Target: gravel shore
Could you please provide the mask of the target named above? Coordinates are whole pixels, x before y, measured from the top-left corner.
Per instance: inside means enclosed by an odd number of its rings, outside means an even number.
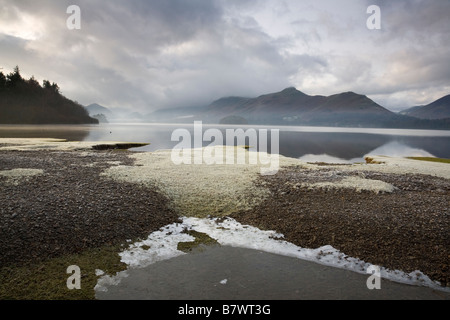
[[[264,229],[275,230],[285,235],[285,240],[306,248],[316,248],[326,245],[331,245],[347,255],[373,264],[404,271],[408,273],[419,270],[444,286],[450,286],[450,180],[441,178],[417,174],[395,174],[342,170],[338,168],[329,169],[325,168],[316,172],[294,168],[283,169],[277,175],[262,177],[258,182],[271,189],[272,196],[251,210],[231,215],[238,221]],[[336,189],[297,187],[306,181],[337,180],[353,175],[362,176],[366,179],[380,180],[393,185],[396,189],[392,192],[378,193],[341,188]]]
[[[127,156],[131,151],[94,151],[90,152],[60,151],[2,151],[0,153],[0,170],[4,172],[21,172],[13,169],[40,169],[43,174],[27,175],[0,175],[0,267],[14,264],[19,265],[24,263],[41,261],[63,255],[77,253],[87,248],[92,248],[146,236],[151,232],[178,220],[178,216],[167,207],[168,200],[158,192],[130,183],[119,183],[100,176],[106,168],[116,164],[133,165],[133,160]]]
[[[261,176],[253,182],[255,187],[269,189],[270,195],[251,209],[231,214],[238,222],[282,233],[287,241],[306,248],[317,248],[329,244],[349,256],[391,269],[398,269],[408,273],[417,270],[446,286],[450,286],[450,179],[411,173],[397,174],[372,170],[353,170],[348,166],[315,166],[315,170],[307,166],[295,166],[281,169],[275,176]],[[128,155],[136,153],[128,151],[25,151],[1,150],[0,155],[0,188],[0,267],[39,261],[58,256],[80,252],[86,249],[148,236],[151,232],[177,221],[182,213],[174,211],[168,198],[154,186],[110,179],[103,174],[108,168],[144,166]],[[343,181],[381,181],[383,185],[393,185],[393,191],[379,193],[363,189],[310,187],[318,183],[331,184]],[[155,164],[149,162],[147,171]]]

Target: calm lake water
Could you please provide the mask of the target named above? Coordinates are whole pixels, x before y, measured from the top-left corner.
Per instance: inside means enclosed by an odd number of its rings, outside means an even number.
[[[279,151],[281,155],[297,158],[311,162],[321,161],[325,162],[346,163],[362,161],[366,154],[393,156],[430,156],[446,158],[450,158],[450,131],[446,130],[375,129],[371,128],[300,127],[286,127],[211,125],[203,124],[202,129],[203,133],[209,129],[219,129],[223,134],[223,139],[214,143],[233,145],[238,141],[226,141],[226,130],[249,129],[256,131],[259,136],[262,129],[266,129],[269,137],[268,152],[272,150],[270,145],[271,129],[279,129]],[[46,137],[67,139],[73,141],[121,141],[150,143],[150,145],[132,150],[139,151],[154,151],[160,149],[170,149],[179,144],[181,140],[171,141],[172,133],[177,129],[185,129],[190,132],[192,141],[194,140],[194,125],[192,124],[118,123],[116,124],[86,125],[4,125],[0,126],[0,137]],[[204,141],[203,146],[210,145],[211,141]],[[252,144],[247,140],[247,144]]]

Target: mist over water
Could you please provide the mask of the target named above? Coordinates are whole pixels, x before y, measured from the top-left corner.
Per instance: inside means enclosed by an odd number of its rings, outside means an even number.
[[[364,157],[367,155],[382,155],[394,157],[434,157],[434,155],[427,151],[422,149],[411,147],[396,140],[394,140],[368,152],[362,157],[356,157],[351,159],[347,159],[331,156],[327,154],[307,154],[299,157],[302,161],[309,162],[321,162],[330,163],[347,164],[361,162],[365,162]]]
[[[444,130],[375,129],[371,128],[301,127],[278,127],[243,125],[209,125],[203,124],[203,132],[211,127],[222,131],[224,138],[226,129],[253,129],[257,131],[261,129],[279,129],[279,154],[286,156],[301,159],[308,162],[351,163],[364,161],[363,157],[369,154],[400,157],[413,156],[435,157],[450,158],[450,131]],[[192,142],[194,138],[193,124],[177,124],[133,123],[131,124],[71,125],[50,125],[0,126],[0,137],[20,137],[24,138],[43,137],[67,139],[71,141],[120,141],[150,143],[150,145],[132,150],[137,152],[144,151],[154,151],[162,149],[171,149],[180,142],[170,140],[174,130],[181,128],[187,129],[191,134]],[[212,144],[236,144],[236,141],[225,141],[203,141],[203,147]],[[270,133],[268,147],[267,152],[271,152]],[[251,146],[251,150],[256,151],[258,146]]]

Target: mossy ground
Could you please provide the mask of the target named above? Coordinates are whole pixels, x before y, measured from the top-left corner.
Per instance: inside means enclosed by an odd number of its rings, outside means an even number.
[[[17,267],[11,266],[0,268],[0,300],[91,300],[95,299],[95,293],[94,288],[97,283],[98,277],[95,273],[97,268],[108,274],[114,275],[118,272],[126,269],[126,265],[120,261],[120,257],[118,254],[121,250],[122,245],[118,244],[113,246],[107,246],[99,248],[89,249],[79,254],[69,255],[51,259],[43,262]],[[72,265],[77,265],[81,271],[81,289],[68,289],[67,284],[67,280],[72,274],[67,272],[67,268]]]
[[[89,249],[79,254],[69,255],[51,259],[46,261],[22,266],[9,266],[0,268],[0,300],[95,300],[95,293],[94,288],[99,278],[96,274],[97,269],[104,271],[106,274],[113,275],[126,269],[126,264],[120,261],[120,257],[118,253],[123,250],[124,244],[118,244],[110,246]],[[185,232],[196,239],[190,242],[180,242],[177,249],[184,252],[190,252],[194,250],[200,249],[202,245],[214,245],[218,244],[216,240],[203,233],[191,230]],[[67,268],[72,265],[77,265],[81,271],[81,289],[68,289],[67,282],[72,273],[67,273]]]
[[[450,159],[441,158],[425,157],[408,157],[408,159],[419,160],[424,161],[428,161],[444,163],[450,163]]]
[[[198,248],[203,245],[217,245],[218,243],[217,241],[206,234],[204,233],[198,232],[194,230],[188,230],[190,231],[186,231],[186,233],[194,237],[196,239],[194,241],[188,242],[179,242],[177,246],[177,249],[184,252],[189,252],[193,250]]]

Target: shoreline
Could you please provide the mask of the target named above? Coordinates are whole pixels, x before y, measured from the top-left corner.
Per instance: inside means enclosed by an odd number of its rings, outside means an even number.
[[[264,230],[275,230],[285,235],[285,240],[305,248],[314,248],[330,245],[349,256],[360,259],[366,262],[393,270],[400,270],[407,273],[420,271],[435,281],[439,281],[443,287],[450,287],[449,245],[450,213],[447,204],[450,198],[450,184],[448,180],[419,174],[401,175],[369,172],[365,172],[366,177],[388,182],[396,187],[396,191],[377,194],[369,191],[356,192],[349,189],[326,189],[294,188],[285,182],[299,177],[295,170],[286,169],[275,177],[261,178],[261,182],[270,187],[273,196],[259,206],[241,214],[233,214],[232,217],[243,224],[249,224]]]
[[[354,166],[313,165],[302,163],[285,165],[275,176],[259,176],[257,171],[241,178],[252,183],[241,190],[253,189],[247,196],[256,195],[255,190],[268,190],[269,194],[246,206],[216,216],[229,216],[241,223],[282,233],[287,241],[305,248],[316,248],[326,245],[331,245],[345,254],[384,267],[410,272],[417,270],[446,286],[450,286],[449,256],[450,212],[446,204],[450,198],[450,183],[448,178],[398,171],[402,165],[394,161],[394,165],[377,164]],[[42,171],[30,176],[23,176],[11,184],[10,178],[0,175],[0,184],[5,191],[0,198],[2,228],[2,267],[15,263],[28,263],[76,252],[114,242],[145,237],[150,233],[177,221],[183,214],[174,202],[185,199],[171,199],[163,184],[158,188],[154,183],[148,183],[154,176],[140,177],[146,181],[133,181],[133,169],[137,175],[150,170],[157,171],[165,168],[150,169],[156,164],[148,159],[156,153],[136,153],[125,151],[98,151],[84,148],[84,150],[51,149],[54,151],[30,149],[26,151],[0,150],[0,171],[23,168]],[[346,179],[353,183],[381,181],[396,188],[390,191],[358,190],[339,183]],[[116,180],[104,174],[111,170],[123,170],[129,174],[128,179]],[[222,186],[199,181],[192,182],[205,183],[205,189]],[[224,194],[210,194],[210,202]],[[160,181],[177,178],[159,176]],[[179,175],[185,174],[183,167],[178,167]],[[429,174],[431,165],[425,165]],[[449,168],[442,175],[448,175]],[[5,146],[0,139],[0,147]],[[316,185],[320,182],[329,184]],[[194,202],[191,207],[199,204]]]
[[[2,254],[0,258],[0,267],[12,263],[30,262],[62,255],[77,253],[85,249],[119,241],[146,236],[146,234],[178,219],[177,215],[167,207],[168,200],[158,192],[131,183],[118,183],[108,179],[100,179],[100,173],[107,168],[119,164],[133,165],[126,151],[98,151],[90,152],[64,151],[0,151],[0,172],[13,172],[19,168],[23,172],[30,170],[41,170],[41,173],[33,176],[20,174],[14,177],[0,174],[0,183],[2,190],[0,197],[0,218],[1,224],[0,243]]]

